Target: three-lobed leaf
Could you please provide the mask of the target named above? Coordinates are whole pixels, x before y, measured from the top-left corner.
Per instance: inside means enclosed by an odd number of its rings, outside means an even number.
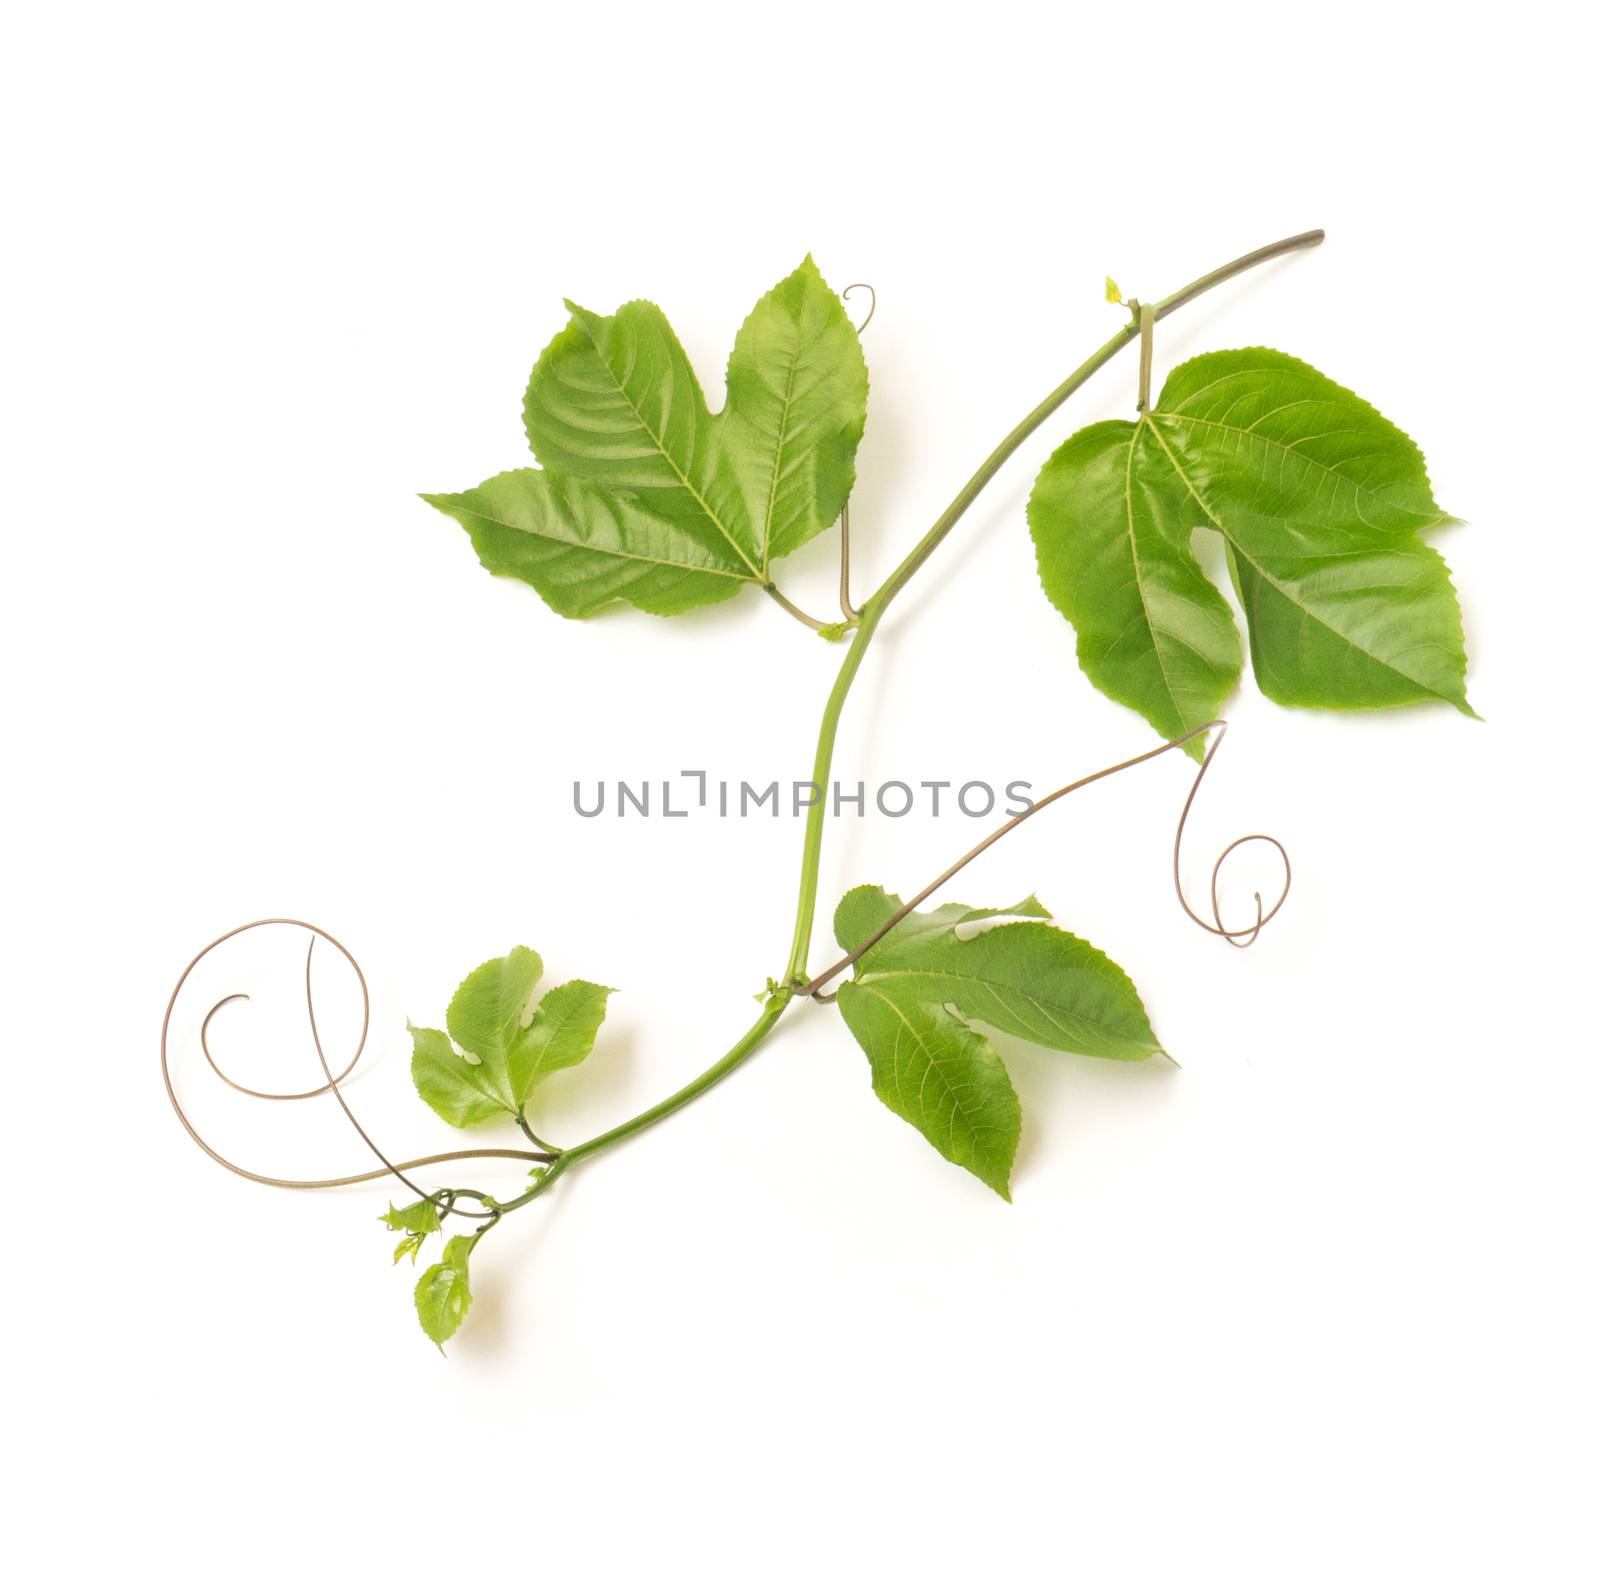
[[[1139,711],[1165,738],[1177,737],[1213,718],[1240,675],[1240,643],[1229,606],[1205,575],[1190,546],[1195,529],[1217,530],[1249,629],[1252,665],[1262,692],[1283,704],[1350,709],[1442,700],[1469,714],[1460,613],[1444,562],[1419,536],[1447,519],[1432,497],[1422,453],[1372,406],[1297,359],[1265,348],[1204,354],[1174,369],[1154,406],[1137,420],[1095,424],[1069,438],[1044,465],[1027,510],[1045,591],[1077,630],[1079,663],[1101,691]]]
[[[440,1347],[458,1330],[470,1307],[472,1299],[469,1280],[468,1261],[476,1241],[476,1236],[456,1236],[447,1241],[441,1261],[424,1270],[414,1289],[414,1300],[420,1324],[430,1340]]]
[[[580,979],[554,986],[536,1003],[533,995],[544,970],[541,959],[533,950],[521,946],[477,968],[461,984],[447,1009],[447,1031],[413,1027],[412,1077],[420,1095],[447,1122],[464,1128],[504,1114],[519,1115],[540,1080],[553,1071],[580,1063],[592,1050],[611,989]]]
[[[957,903],[906,916],[857,961],[853,978],[839,989],[840,1011],[871,1063],[874,1089],[887,1106],[921,1131],[942,1154],[1006,1197],[1020,1128],[1020,1107],[1000,1056],[971,1020],[1056,1050],[1124,1060],[1142,1060],[1162,1051],[1133,983],[1109,958],[1091,945],[1043,920],[1046,910],[1032,896],[1008,910],[975,909]],[[850,951],[869,939],[901,908],[900,900],[877,887],[862,886],[847,893],[836,910],[835,929],[840,946]],[[955,928],[1012,916],[964,936]]]
[[[854,455],[865,426],[867,375],[856,333],[840,302],[809,258],[760,300],[738,333],[727,371],[727,403],[712,414],[684,349],[659,307],[637,300],[604,317],[569,302],[570,321],[539,357],[524,400],[524,425],[540,467],[501,474],[468,491],[423,498],[465,526],[485,568],[526,581],[561,615],[582,618],[617,599],[666,616],[728,598],[746,584],[767,584],[772,563],[835,521],[854,482]]]

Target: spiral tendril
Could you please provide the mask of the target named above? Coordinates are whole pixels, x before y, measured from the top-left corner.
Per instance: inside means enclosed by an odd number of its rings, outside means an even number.
[[[508,1159],[547,1165],[557,1156],[553,1152],[495,1148],[474,1148],[427,1155],[397,1162],[386,1155],[356,1116],[341,1088],[364,1053],[370,1029],[370,995],[364,973],[351,951],[324,929],[297,918],[273,917],[245,923],[217,937],[190,960],[173,987],[162,1022],[160,1048],[162,1076],[171,1106],[187,1133],[208,1156],[228,1171],[257,1183],[296,1189],[319,1189],[358,1184],[393,1176],[421,1199],[435,1201],[442,1214],[477,1219],[499,1216],[492,1198],[468,1188],[429,1193],[410,1178],[406,1171],[464,1159]],[[361,1172],[315,1179],[292,1179],[260,1173],[229,1160],[204,1137],[180,1103],[173,1079],[169,1051],[174,1010],[190,977],[203,960],[223,944],[250,931],[269,926],[299,927],[308,933],[304,980],[306,1013],[312,1041],[324,1078],[323,1084],[305,1091],[281,1092],[248,1087],[228,1074],[212,1049],[211,1024],[225,1006],[250,999],[246,992],[229,993],[212,1004],[200,1023],[199,1045],[213,1073],[236,1092],[261,1101],[305,1101],[331,1093],[354,1130],[382,1167]],[[838,994],[821,990],[855,963],[901,921],[987,849],[1046,808],[1078,790],[1156,758],[1215,730],[1179,814],[1172,847],[1173,884],[1181,909],[1196,926],[1238,948],[1249,947],[1285,904],[1293,877],[1288,852],[1279,840],[1265,833],[1248,833],[1229,842],[1212,865],[1209,883],[1210,922],[1199,915],[1189,902],[1182,881],[1182,849],[1187,823],[1200,788],[1227,731],[1227,722],[1218,718],[1160,746],[1062,786],[1000,826],[892,914],[867,940],[796,991],[799,996],[830,1004]],[[357,978],[361,1000],[361,1031],[350,1058],[336,1074],[329,1060],[318,1023],[311,969],[319,939],[340,953]],[[1255,919],[1250,925],[1230,927],[1223,921],[1219,878],[1233,853],[1251,843],[1266,843],[1276,850],[1283,865],[1283,885],[1271,908],[1265,908],[1259,891],[1253,892]],[[476,1212],[454,1206],[457,1198],[470,1198],[480,1205]]]
[[[425,1191],[405,1172],[440,1163],[468,1159],[507,1159],[538,1163],[551,1162],[553,1154],[514,1149],[482,1148],[450,1151],[394,1162],[382,1151],[357,1118],[341,1088],[364,1053],[370,1027],[370,994],[361,966],[347,947],[325,930],[301,919],[276,917],[251,921],[223,933],[194,956],[180,975],[169,998],[161,1028],[160,1059],[163,1080],[171,1106],[187,1133],[211,1159],[232,1173],[258,1183],[294,1189],[320,1189],[357,1184],[393,1176],[423,1200],[436,1200],[438,1194]],[[312,1042],[325,1078],[321,1086],[300,1092],[272,1092],[245,1086],[226,1073],[212,1048],[211,1023],[222,1007],[249,999],[249,993],[233,992],[211,1004],[200,1025],[200,1047],[211,1070],[227,1085],[246,1096],[263,1101],[305,1101],[331,1093],[358,1135],[383,1167],[366,1171],[314,1179],[292,1179],[262,1173],[245,1167],[224,1156],[203,1135],[180,1103],[173,1079],[170,1052],[173,1017],[180,996],[192,973],[217,947],[245,933],[271,925],[301,928],[309,933],[305,970],[305,1001]],[[319,939],[338,951],[353,971],[359,987],[362,1009],[360,1034],[350,1057],[336,1075],[327,1057],[317,1019],[311,968],[315,948]],[[478,1219],[484,1214],[442,1203],[440,1211]],[[480,1193],[460,1188],[454,1195],[472,1197],[488,1208],[489,1200]]]
[[[1227,732],[1227,721],[1218,718],[1156,748],[1100,770],[1057,789],[1001,825],[893,913],[870,937],[833,965],[797,989],[797,995],[830,1004],[838,995],[821,990],[870,950],[899,923],[987,849],[1046,808],[1078,790],[1159,757],[1215,729],[1215,733],[1195,775],[1178,820],[1172,849],[1174,889],[1186,916],[1205,931],[1243,949],[1255,941],[1263,927],[1276,916],[1287,898],[1292,877],[1288,854],[1281,842],[1267,834],[1255,833],[1236,838],[1219,855],[1213,867],[1210,882],[1212,922],[1208,923],[1192,909],[1182,885],[1181,852],[1186,825],[1199,788]],[[1284,884],[1272,908],[1264,910],[1260,893],[1255,894],[1256,919],[1250,927],[1228,928],[1222,920],[1219,887],[1222,869],[1233,852],[1251,842],[1266,842],[1276,849],[1284,865]]]
[[[852,292],[859,290],[866,290],[870,296],[869,310],[865,318],[855,329],[858,336],[864,333],[876,311],[876,293],[874,288],[870,283],[858,282],[845,287],[840,295],[842,300],[848,300]]]

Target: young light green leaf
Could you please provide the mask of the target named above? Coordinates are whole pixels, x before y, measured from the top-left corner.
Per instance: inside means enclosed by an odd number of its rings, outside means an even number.
[[[526,1030],[519,1032],[506,1055],[512,1090],[520,1108],[543,1077],[559,1069],[574,1066],[589,1056],[606,1012],[607,1001],[612,989],[584,980],[573,980],[550,989],[542,998]]]
[[[426,1198],[398,1209],[391,1204],[387,1212],[379,1217],[389,1229],[425,1235],[436,1232],[441,1228],[437,1204]]]
[[[502,958],[483,963],[460,984],[447,1010],[446,1023],[449,1034],[465,1053],[480,1061],[477,1068],[482,1084],[506,1111],[514,1114],[526,1098],[511,1076],[511,1052],[522,1044],[534,1008],[533,993],[544,971],[540,957],[533,950],[519,946]]]
[[[891,1110],[917,1128],[943,1156],[974,1174],[1008,1201],[1010,1175],[1020,1133],[1021,1109],[1004,1066],[990,1042],[939,1005],[922,1000],[893,983],[851,980],[841,987],[837,1004],[870,1062],[875,1092]]]
[[[442,1260],[426,1269],[415,1286],[414,1298],[419,1320],[425,1333],[442,1350],[444,1342],[451,1338],[464,1320],[472,1301],[467,1262],[476,1242],[476,1236],[455,1236],[446,1243]]]
[[[612,989],[578,979],[550,989],[535,1006],[534,991],[544,971],[539,955],[524,946],[482,965],[462,981],[447,1011],[448,1033],[414,1029],[413,1078],[423,1099],[450,1124],[467,1127],[502,1114],[518,1115],[543,1076],[582,1061],[591,1051]]]
[[[1099,689],[1141,712],[1165,737],[1176,737],[1214,716],[1238,676],[1240,649],[1230,613],[1189,549],[1194,529],[1219,531],[1250,630],[1252,664],[1262,691],[1286,704],[1352,709],[1443,699],[1469,714],[1460,615],[1445,565],[1418,534],[1443,522],[1416,445],[1368,404],[1301,361],[1265,348],[1202,355],[1174,369],[1154,407],[1137,421],[1094,425],[1070,438],[1043,467],[1030,500],[1029,516],[1045,590],[1077,629],[1080,663]]]
[[[542,469],[512,470],[465,492],[423,498],[464,525],[485,567],[527,581],[560,614],[582,618],[615,599],[664,615],[729,598],[744,584],[767,584],[772,561],[793,551],[836,519],[854,480],[854,455],[865,424],[867,377],[854,327],[809,257],[760,301],[741,329],[728,367],[728,404],[712,415],[687,356],[659,308],[639,300],[603,317],[570,303],[571,322],[540,355],[524,400],[525,429]]]
[[[391,1204],[387,1213],[379,1217],[390,1229],[404,1232],[403,1237],[394,1250],[393,1262],[397,1264],[403,1257],[410,1256],[413,1262],[429,1234],[437,1232],[440,1228],[439,1210],[436,1204],[426,1198],[398,1210]]]
[[[508,1106],[506,1088],[478,1060],[458,1054],[446,1033],[435,1029],[410,1027],[413,1043],[412,1078],[420,1097],[448,1123],[461,1128],[478,1124],[505,1112],[515,1112]]]
[[[404,1256],[411,1256],[414,1265],[417,1254],[427,1238],[423,1233],[410,1233],[403,1236],[400,1242],[395,1246],[392,1262],[397,1265]]]

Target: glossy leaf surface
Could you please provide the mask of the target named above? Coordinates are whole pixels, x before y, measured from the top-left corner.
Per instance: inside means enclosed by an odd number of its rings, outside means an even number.
[[[1123,1060],[1143,1059],[1161,1051],[1138,994],[1126,975],[1094,946],[1038,918],[1047,914],[1033,897],[1006,911],[982,910],[954,903],[906,916],[857,961],[853,979],[840,989],[840,1009],[871,1062],[876,1092],[890,1108],[917,1127],[943,1155],[966,1168],[1006,1196],[1020,1126],[1020,1108],[998,1053],[968,1022],[973,1020],[1049,1048]],[[901,906],[897,897],[867,885],[847,893],[836,911],[835,930],[841,947],[850,950],[869,939]],[[1024,916],[963,934],[955,931],[1002,916]]]
[[[1433,500],[1422,455],[1413,442],[1371,406],[1301,361],[1265,348],[1205,354],[1174,369],[1153,408],[1135,421],[1092,425],[1067,440],[1042,468],[1028,505],[1041,582],[1077,632],[1080,664],[1101,691],[1141,712],[1165,738],[1175,738],[1213,717],[1237,680],[1242,658],[1231,610],[1203,571],[1190,545],[1196,528],[1218,531],[1250,633],[1252,665],[1262,692],[1285,704],[1354,710],[1441,699],[1468,713],[1461,621],[1445,563],[1419,536],[1447,517]]]
[[[738,334],[727,372],[727,406],[712,414],[687,355],[659,307],[637,300],[604,317],[569,302],[571,320],[539,357],[524,400],[524,427],[541,468],[512,470],[465,492],[423,498],[464,525],[487,569],[530,582],[558,613],[580,618],[617,599],[654,613],[670,614],[729,598],[744,584],[766,584],[773,563],[835,521],[854,481],[854,455],[865,425],[867,378],[858,340],[841,302],[809,258],[757,303]]]
[[[942,1006],[924,1000],[899,985],[852,980],[839,989],[839,1009],[870,1061],[875,1092],[891,1110],[916,1127],[948,1160],[966,1168],[1008,1201],[1011,1168],[1020,1134],[1021,1110],[1008,1073],[991,1043]]]

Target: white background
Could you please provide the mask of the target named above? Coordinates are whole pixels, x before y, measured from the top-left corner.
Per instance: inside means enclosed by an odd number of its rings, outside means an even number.
[[[167,1583],[461,1580],[1381,1583],[1593,1582],[1595,1108],[1589,679],[1595,588],[1588,64],[1554,8],[1244,7],[1033,8],[994,3],[953,12],[807,7],[68,6],[14,17],[5,39],[5,835],[8,1440],[21,1463],[23,1581],[92,1581],[146,1562]],[[871,409],[855,506],[861,590],[885,574],[1009,425],[1120,323],[1100,284],[1155,297],[1252,246],[1320,224],[1327,246],[1227,286],[1161,328],[1158,369],[1213,346],[1282,346],[1362,391],[1426,447],[1467,623],[1478,725],[1442,707],[1351,718],[1278,710],[1246,686],[1193,828],[1192,878],[1229,837],[1264,826],[1295,856],[1291,904],[1245,955],[1194,931],[1169,894],[1166,846],[1188,774],[1174,757],[1075,798],[963,876],[956,897],[997,904],[1031,889],[1131,970],[1181,1067],[1099,1065],[1004,1044],[1027,1114],[1012,1208],[943,1161],[871,1096],[865,1061],[831,1011],[806,1009],[738,1077],[668,1125],[591,1164],[479,1247],[474,1315],[444,1360],[422,1338],[377,1216],[385,1191],[274,1192],[222,1174],[183,1137],[160,1090],[155,1039],[170,983],[208,938],[254,915],[308,916],[351,944],[373,980],[373,1041],[350,1098],[396,1153],[452,1144],[410,1092],[404,1017],[436,1023],[460,974],[518,941],[622,992],[594,1059],[548,1086],[547,1133],[578,1140],[680,1085],[743,1029],[786,950],[800,835],[797,821],[581,822],[569,808],[573,777],[800,777],[838,656],[756,596],[674,623],[623,611],[580,626],[479,570],[461,531],[416,500],[524,462],[519,394],[568,294],[601,311],[646,294],[667,308],[717,403],[728,344],[752,301],[811,249],[831,281],[875,283]],[[1028,778],[1039,791],[1149,745],[1145,725],[1083,682],[1068,629],[1038,592],[1021,510],[1035,468],[1073,427],[1132,410],[1135,360],[1126,354],[1027,445],[891,615],[856,686],[838,748],[842,778]],[[232,1108],[194,1049],[196,998],[177,1046],[179,1084],[228,1151],[277,1173],[355,1170],[364,1152],[328,1102]],[[215,1028],[243,1080],[313,1086],[289,937],[216,970],[206,989],[256,991]],[[954,816],[842,821],[827,838],[819,944],[846,885],[915,889],[983,830]],[[828,605],[832,539],[789,565],[793,594]]]

